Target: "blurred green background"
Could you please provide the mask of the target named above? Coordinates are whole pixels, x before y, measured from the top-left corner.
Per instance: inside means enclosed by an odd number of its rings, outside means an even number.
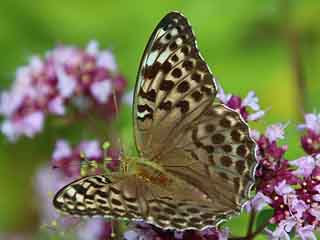
[[[225,1],[221,0],[185,1],[162,0],[126,1],[121,0],[87,1],[74,0],[66,1],[48,0],[44,1],[2,0],[0,6],[0,91],[8,88],[14,79],[14,74],[17,67],[26,63],[31,54],[44,54],[46,50],[53,48],[58,43],[73,44],[83,47],[92,39],[98,40],[103,48],[111,48],[116,56],[120,70],[129,81],[128,91],[134,87],[136,74],[141,55],[149,36],[160,19],[170,10],[178,10],[188,17],[196,34],[201,52],[219,82],[225,90],[244,97],[249,90],[254,90],[260,99],[262,109],[270,108],[267,115],[257,127],[261,130],[270,123],[290,121],[285,142],[289,144],[288,159],[294,159],[303,154],[299,147],[299,134],[296,130],[296,124],[302,121],[302,113],[316,110],[320,111],[320,5],[319,0],[243,0]],[[50,127],[50,123],[46,122],[46,131],[33,139],[21,139],[15,144],[10,143],[0,135],[0,232],[32,232],[38,228],[37,205],[34,189],[34,175],[37,168],[50,159],[54,143],[57,138],[81,139],[77,129],[62,129],[55,127]],[[117,129],[121,134],[122,139],[130,144],[133,140],[130,107],[124,107]],[[241,232],[242,220],[235,219],[232,224],[237,228],[236,232]]]

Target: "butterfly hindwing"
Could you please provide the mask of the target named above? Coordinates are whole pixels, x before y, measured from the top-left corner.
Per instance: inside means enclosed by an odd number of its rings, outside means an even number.
[[[108,178],[102,175],[96,175],[83,178],[75,181],[60,190],[56,195],[53,201],[55,207],[64,213],[80,216],[102,216],[106,218],[123,219],[137,220],[151,223],[164,229],[177,229],[181,230],[188,229],[201,229],[207,226],[213,226],[219,219],[219,212],[211,208],[210,204],[200,200],[196,201],[190,194],[190,189],[183,189],[180,196],[151,183],[147,183],[134,176]]]
[[[135,90],[133,115],[135,126],[135,134],[137,147],[144,157],[151,159],[157,155],[175,136],[178,133],[200,115],[212,102],[216,93],[215,83],[212,75],[207,65],[202,58],[198,50],[193,32],[185,17],[178,13],[172,12],[163,18],[153,33],[143,56],[138,73],[138,79]]]
[[[81,216],[102,216],[108,218],[137,219],[141,219],[143,215],[143,211],[137,199],[137,189],[136,178],[130,177],[126,178],[125,176],[111,178],[101,175],[94,176],[89,176],[75,181],[66,186],[57,193],[53,201],[53,203],[56,208],[64,213]]]
[[[163,151],[160,160],[165,170],[169,173],[171,173],[187,182],[186,184],[194,185],[199,191],[207,195],[212,201],[212,207],[221,212],[227,212],[232,210],[239,211],[243,202],[248,199],[248,193],[254,181],[253,176],[256,165],[255,154],[255,144],[249,135],[249,129],[238,113],[225,106],[217,104],[210,108],[204,113],[199,118],[196,122],[177,136],[174,143]]]

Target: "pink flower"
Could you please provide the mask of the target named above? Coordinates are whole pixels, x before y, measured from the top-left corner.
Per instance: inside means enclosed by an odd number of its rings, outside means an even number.
[[[79,146],[79,151],[83,153],[84,153],[85,157],[89,159],[101,159],[103,156],[103,152],[102,152],[100,143],[97,141],[82,141]]]
[[[78,218],[68,217],[60,218],[60,214],[53,208],[52,202],[53,194],[61,188],[75,179],[74,177],[68,177],[62,174],[61,172],[53,170],[51,168],[44,166],[38,170],[35,180],[35,184],[39,199],[41,213],[42,215],[42,224],[51,225],[51,221],[57,221],[59,226],[65,228],[79,220]]]
[[[302,130],[306,129],[314,131],[316,134],[320,134],[320,114],[316,115],[317,114],[307,113],[309,114],[305,114],[305,123],[303,124],[298,125],[298,128]]]
[[[271,142],[275,141],[279,139],[283,139],[284,137],[284,129],[285,129],[287,125],[281,124],[281,123],[279,124],[274,124],[270,126],[266,129],[265,135],[269,140]]]
[[[300,240],[317,240],[317,238],[314,233],[314,226],[310,225],[305,225],[307,226],[299,227],[297,228],[297,232],[298,236],[302,239]]]
[[[291,211],[297,219],[301,220],[301,217],[302,219],[304,213],[309,209],[309,206],[302,200],[298,200],[297,196],[295,194],[290,202],[290,199],[287,204],[288,204]]]
[[[286,180],[284,180],[282,181],[275,186],[275,191],[278,195],[283,196],[288,194],[294,192],[294,190],[291,186],[286,183]]]
[[[302,130],[306,130],[306,134],[305,135],[301,137],[301,144],[307,154],[315,154],[320,153],[320,114],[317,114],[319,115],[309,113],[305,115],[305,123],[303,124],[298,125],[298,128]]]
[[[108,118],[113,115],[115,111],[114,100],[111,96],[113,88],[116,97],[120,99],[126,85],[126,81],[117,71],[116,63],[113,54],[108,50],[99,50],[96,43],[90,43],[87,50],[82,49],[71,46],[59,46],[48,52],[44,58],[33,56],[30,60],[28,65],[18,68],[15,80],[10,90],[3,92],[0,96],[0,114],[5,117],[4,122],[0,125],[0,130],[12,141],[16,140],[21,136],[33,137],[36,134],[42,131],[45,119],[48,114],[61,116],[66,114],[68,105],[74,104],[80,112],[84,110],[91,111]],[[77,101],[81,98],[84,101]]]
[[[115,72],[117,69],[117,64],[115,60],[114,56],[111,51],[106,50],[104,51],[100,51],[99,48],[99,43],[96,41],[91,41],[88,45],[86,51],[88,53],[91,55],[96,57],[97,59],[97,64],[99,67],[103,67],[108,69],[111,71]]]
[[[91,85],[91,89],[90,87],[91,92],[98,102],[102,104],[106,102],[111,95],[112,94],[112,90],[111,81],[109,80],[102,80],[104,81],[95,82]]]
[[[53,153],[53,160],[58,161],[60,159],[67,158],[72,155],[72,150],[68,142],[64,140],[58,140],[56,143],[55,149]]]
[[[77,230],[78,239],[81,240],[102,240],[109,239],[111,238],[112,230],[111,223],[106,222],[105,218],[100,217],[102,218],[95,218],[87,220],[87,222],[79,228]]]
[[[21,135],[25,135],[29,137],[33,137],[36,134],[42,130],[43,126],[44,118],[44,114],[41,112],[34,112],[27,115],[25,115],[25,117],[21,119],[11,120],[13,121],[5,120],[3,123],[1,127],[1,131],[7,136],[9,140],[14,141]]]
[[[132,240],[143,239],[150,240],[148,239],[165,240],[191,240],[189,239],[196,240],[227,240],[229,235],[229,230],[225,228],[221,230],[214,228],[207,228],[201,231],[191,230],[179,231],[167,230],[163,230],[152,225],[143,223],[139,223],[131,227],[129,225],[129,230],[124,233],[125,240]]]
[[[265,113],[265,111],[260,110],[260,106],[258,104],[258,99],[253,91],[250,91],[246,97],[242,100],[240,97],[229,94],[226,94],[221,86],[219,86],[218,91],[217,97],[220,101],[220,102],[237,111],[241,114],[244,119],[244,120],[251,121],[255,121],[263,117]],[[250,111],[251,113],[248,112]]]
[[[58,115],[64,115],[66,111],[64,104],[64,101],[62,97],[57,97],[53,98],[49,103],[48,106],[48,111],[51,113]]]
[[[247,212],[251,212],[253,208],[256,212],[260,211],[266,206],[272,202],[272,201],[269,197],[265,195],[261,192],[258,192],[252,199],[245,204],[245,208]]]
[[[294,166],[295,166],[299,167],[293,172],[296,176],[309,177],[313,171],[313,170],[315,167],[315,161],[313,157],[309,156],[305,156],[293,161],[290,161],[290,164]]]
[[[75,78],[73,76],[69,76],[65,71],[62,66],[60,66],[56,68],[57,79],[58,85],[57,83],[57,88],[61,96],[61,97],[66,98],[71,97],[74,93],[75,92],[77,83]]]

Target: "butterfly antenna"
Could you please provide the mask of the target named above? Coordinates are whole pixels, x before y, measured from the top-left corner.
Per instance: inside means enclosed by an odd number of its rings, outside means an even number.
[[[115,113],[116,115],[115,120],[119,120],[119,107],[116,95],[116,93],[114,85],[112,83],[112,88],[113,100],[115,107]],[[119,161],[123,161],[122,160],[121,156],[124,156],[126,153],[126,151],[122,142],[120,138],[118,139],[119,143],[118,141],[120,148],[120,156]]]
[[[112,95],[115,108],[115,119],[118,120],[119,118],[119,108],[117,99],[116,92],[114,84],[112,84]]]
[[[118,100],[116,94],[116,90],[114,84],[112,84],[112,92],[113,100],[115,108],[115,120],[119,120],[119,107]],[[124,147],[122,143],[121,144],[121,140],[119,137],[119,142],[121,153],[124,153]]]

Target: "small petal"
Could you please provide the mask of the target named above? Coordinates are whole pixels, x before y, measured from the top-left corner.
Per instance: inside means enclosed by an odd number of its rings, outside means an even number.
[[[260,139],[261,135],[261,133],[255,129],[251,129],[250,133],[250,137],[252,137],[255,141],[256,139],[256,141]]]
[[[227,94],[225,93],[223,88],[221,87],[223,86],[218,85],[218,92],[217,97],[222,103],[227,104],[230,99],[232,96],[231,94]]]
[[[245,208],[247,212],[251,212],[253,208],[255,211],[259,211],[261,210],[266,206],[272,202],[272,201],[269,197],[265,195],[261,192],[258,192],[252,199],[245,204]]]
[[[312,208],[311,209],[310,207],[309,212],[312,216],[316,217],[317,220],[320,221],[320,209]]]
[[[298,128],[302,130],[304,129],[308,129],[312,130],[318,134],[320,134],[320,114],[316,115],[317,114],[308,113],[310,114],[305,114],[305,124],[298,125]]]
[[[314,226],[310,225],[307,225],[303,227],[298,227],[297,231],[298,235],[301,239],[302,240],[317,240],[317,238],[314,233]]]
[[[294,191],[294,190],[291,186],[286,183],[286,180],[284,180],[282,181],[275,186],[275,190],[278,195],[283,196],[290,193]]]
[[[97,55],[99,51],[99,43],[97,41],[93,40],[89,42],[87,46],[86,51],[89,55],[96,56],[97,56]]]
[[[312,198],[314,198],[312,199],[318,202],[320,202],[320,194],[316,194],[315,195],[314,194]]]
[[[258,99],[254,91],[250,91],[247,96],[243,99],[242,104],[242,106],[246,107],[250,107],[252,110],[257,111],[260,109],[260,108],[258,104]]]
[[[313,189],[319,193],[320,193],[320,184],[316,185]]]
[[[315,167],[315,161],[313,157],[309,156],[304,156],[296,160],[288,162],[291,164],[289,165],[297,166],[298,168],[297,170],[293,171],[293,174],[297,176],[309,177],[312,173],[312,172]]]
[[[265,115],[266,111],[261,110],[259,111],[258,111],[248,115],[247,120],[250,121],[256,121],[261,118]]]
[[[103,51],[98,55],[97,62],[97,66],[105,68],[111,71],[116,71],[117,69],[117,65],[114,56],[111,51]]]
[[[272,231],[268,229],[265,230],[267,234],[269,239],[272,240],[290,240],[290,237],[288,233],[284,230],[284,226],[279,226],[273,231]]]
[[[92,94],[93,94],[97,101],[101,103],[106,103],[108,99],[112,93],[112,88],[111,81],[112,80],[108,79],[107,80],[96,82],[92,84],[90,89]]]
[[[85,157],[90,159],[93,158],[93,159],[102,157],[102,153],[103,154],[98,141],[83,141],[80,145],[79,150],[84,153]]]
[[[274,124],[270,126],[266,129],[265,135],[269,140],[271,142],[275,141],[279,139],[284,139],[284,130],[287,126],[288,125],[280,124]]]
[[[65,113],[65,108],[63,99],[61,97],[57,97],[55,98],[48,103],[48,108],[49,112],[54,113],[58,115],[64,115]]]
[[[57,69],[58,84],[58,88],[60,93],[63,97],[69,97],[74,93],[76,86],[77,83],[75,79],[67,74],[66,74],[64,70],[61,67]]]
[[[70,157],[72,154],[72,150],[68,142],[64,140],[58,140],[56,143],[52,158],[55,160],[64,159],[62,158]]]
[[[136,232],[132,230],[130,230],[124,233],[124,239],[127,240],[139,240],[139,234]]]
[[[8,139],[8,140],[12,142],[16,141],[16,140],[19,135],[19,134],[12,121],[8,120],[5,120],[1,125],[1,131]]]
[[[40,57],[36,56],[32,56],[30,60],[30,66],[31,70],[33,73],[34,74],[38,74],[43,70],[44,64],[42,60],[41,61]]]
[[[218,232],[219,240],[228,240],[229,234],[229,229],[225,228],[219,231]]]
[[[18,122],[18,126],[19,131],[29,137],[32,137],[37,133],[41,131],[43,127],[44,117],[44,113],[42,112],[33,112],[33,113],[26,115],[23,119]]]
[[[77,233],[79,240],[100,240],[101,235],[103,235],[105,221],[101,218],[97,218],[99,219],[90,219],[83,225],[78,229]],[[108,238],[110,237],[109,235]]]
[[[299,219],[301,219],[302,218],[304,213],[305,213],[305,211],[309,209],[309,206],[302,200],[298,200],[296,196],[295,199],[290,203],[289,203],[291,211],[295,212],[295,217]]]

